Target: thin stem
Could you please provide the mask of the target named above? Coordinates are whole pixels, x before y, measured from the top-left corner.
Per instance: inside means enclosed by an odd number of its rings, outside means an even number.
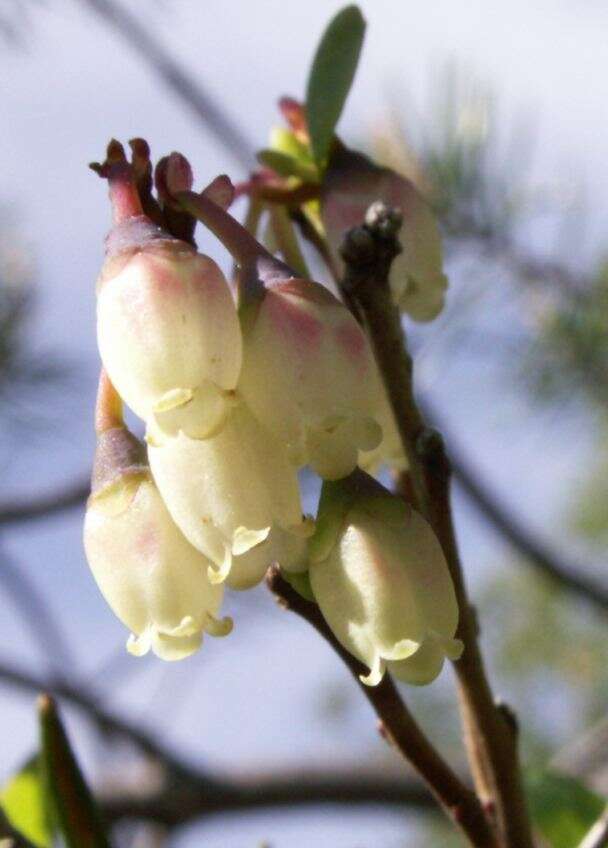
[[[288,265],[303,279],[310,279],[310,274],[296,236],[292,222],[286,209],[278,204],[269,204],[268,209],[273,232],[278,248]]]
[[[350,768],[333,768],[316,773],[298,768],[282,771],[276,769],[236,776],[208,771],[179,759],[142,728],[109,711],[87,685],[53,680],[0,661],[0,682],[30,693],[48,691],[80,710],[101,732],[113,734],[134,745],[153,762],[162,766],[165,778],[160,788],[155,780],[149,793],[142,792],[140,786],[133,795],[119,782],[106,788],[100,798],[104,818],[111,823],[124,819],[134,819],[154,821],[175,827],[206,816],[249,809],[330,803],[351,804],[369,804],[400,807],[410,806],[431,812],[436,809],[435,801],[422,784],[412,779],[398,779],[382,770],[362,769],[353,774]],[[0,814],[0,835],[2,835],[2,820]]]
[[[355,301],[367,327],[395,417],[408,461],[414,504],[428,518],[442,545],[450,570],[459,604],[460,618],[457,636],[464,642],[465,648],[461,659],[455,664],[466,747],[478,793],[495,822],[501,845],[507,848],[532,848],[533,844],[518,760],[516,728],[511,714],[495,703],[485,671],[477,640],[476,618],[468,599],[453,526],[450,498],[450,466],[440,435],[427,426],[414,397],[412,361],[407,349],[399,312],[392,300],[388,278],[392,261],[400,249],[396,239],[399,224],[393,214],[394,226],[387,228],[391,221],[391,211],[379,205],[375,218],[367,218],[368,224],[347,232],[342,251],[346,266],[343,287],[347,296]]]
[[[208,229],[212,231],[239,264],[243,266],[254,263],[260,259],[280,263],[237,221],[227,212],[203,194],[198,194],[190,191],[176,193],[175,199],[179,206],[201,221]]]
[[[282,607],[294,612],[309,622],[332,647],[344,662],[380,720],[380,732],[401,754],[412,766],[427,785],[444,811],[473,847],[494,848],[496,842],[482,808],[475,795],[460,779],[427,739],[404,704],[391,678],[386,674],[379,686],[371,687],[361,683],[360,676],[366,674],[368,670],[337,642],[316,604],[306,600],[283,579],[279,567],[271,566],[267,576],[267,584]]]

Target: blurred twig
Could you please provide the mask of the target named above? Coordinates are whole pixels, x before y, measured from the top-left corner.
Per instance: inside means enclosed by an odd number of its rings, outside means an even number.
[[[10,525],[51,516],[82,505],[86,500],[90,492],[90,482],[88,477],[84,477],[64,486],[49,494],[25,499],[21,502],[11,499],[0,503],[0,525]]]
[[[333,770],[316,773],[303,770],[282,771],[275,768],[270,772],[253,773],[246,778],[231,779],[209,787],[202,783],[188,787],[174,785],[145,797],[140,796],[108,798],[102,802],[103,818],[110,823],[125,819],[146,820],[174,827],[205,816],[269,807],[274,808],[324,804],[359,805],[364,804],[400,807],[408,806],[434,813],[436,807],[431,794],[416,780],[406,780],[388,777],[379,770],[350,771]]]
[[[432,810],[436,807],[428,791],[416,780],[391,777],[386,772],[337,769],[317,773],[298,769],[282,772],[275,770],[237,778],[213,775],[179,759],[150,734],[100,705],[96,697],[84,688],[74,684],[49,680],[12,664],[0,663],[0,682],[28,692],[47,691],[77,708],[102,731],[122,737],[163,768],[165,777],[161,788],[156,787],[147,795],[140,789],[132,795],[123,787],[102,799],[104,817],[113,823],[125,818],[151,820],[170,826],[176,826],[206,815],[254,808],[326,803],[355,804],[365,803],[398,806],[406,805]]]
[[[173,58],[160,41],[141,23],[137,16],[113,0],[79,0],[80,4],[93,12],[116,31],[133,49],[148,67],[152,69],[162,80],[195,115],[203,126],[214,135],[244,168],[249,169],[253,161],[254,149],[244,132],[205,88]]]

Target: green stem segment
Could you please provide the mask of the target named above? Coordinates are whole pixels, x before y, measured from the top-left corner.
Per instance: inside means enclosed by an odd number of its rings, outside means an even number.
[[[465,648],[461,659],[455,663],[466,747],[478,794],[496,828],[500,848],[533,848],[531,826],[526,806],[518,757],[516,732],[513,722],[495,702],[485,671],[478,644],[475,614],[468,599],[453,526],[450,498],[450,468],[441,437],[426,425],[414,397],[412,360],[408,352],[399,312],[392,300],[388,278],[392,262],[400,249],[396,239],[397,226],[387,232],[385,216],[383,229],[372,221],[347,233],[342,250],[346,271],[342,284],[345,300],[366,325],[397,423],[408,463],[414,505],[430,522],[442,545],[455,587],[460,611],[460,622],[456,636],[464,642]]]

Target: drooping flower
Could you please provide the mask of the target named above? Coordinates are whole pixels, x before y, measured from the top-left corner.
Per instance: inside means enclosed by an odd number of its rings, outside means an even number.
[[[296,472],[288,461],[284,446],[261,426],[244,404],[240,403],[233,408],[221,432],[207,440],[193,440],[182,434],[157,446],[150,443],[149,456],[154,478],[174,520],[191,543],[215,564],[208,569],[212,582],[226,581],[229,586],[239,589],[248,588],[261,580],[271,562],[279,561],[284,568],[299,570],[304,566],[306,536],[310,535],[310,522],[303,519]]]
[[[363,225],[368,207],[377,200],[391,207],[399,208],[403,216],[403,223],[398,236],[403,251],[393,261],[389,279],[394,301],[416,321],[429,321],[436,317],[443,308],[448,281],[443,271],[441,236],[432,210],[412,182],[389,169],[378,167],[366,157],[337,145],[323,181],[321,199],[321,216],[332,255],[338,267],[344,267],[338,250],[346,232],[353,227]]]
[[[84,530],[84,545],[88,561],[99,588],[116,615],[133,632],[127,643],[128,650],[139,657],[151,650],[163,660],[176,660],[188,656],[201,646],[204,631],[215,636],[226,635],[233,627],[230,619],[218,620],[217,616],[223,597],[223,587],[210,584],[207,574],[208,562],[203,555],[188,543],[171,518],[152,478],[141,443],[118,422],[99,433],[93,479],[93,490],[87,506]]]
[[[373,354],[365,334],[346,307],[320,284],[296,277],[289,267],[278,261],[226,212],[204,198],[183,192],[179,197],[188,211],[197,216],[219,237],[241,266],[239,308],[243,337],[243,363],[238,390],[262,425],[288,447],[291,460],[297,466],[308,464],[323,477],[333,480],[345,476],[356,467],[358,451],[372,450],[381,441],[381,430],[376,420],[381,391]]]
[[[310,544],[310,582],[321,611],[336,637],[345,648],[371,670],[362,680],[369,685],[378,685],[387,669],[399,679],[414,685],[428,684],[440,673],[445,658],[458,659],[463,644],[454,637],[458,621],[458,608],[453,585],[440,545],[427,522],[404,501],[392,495],[361,471],[344,480],[324,484],[315,535]]]
[[[359,450],[371,450],[379,444],[382,434],[377,419],[380,397],[380,385],[372,353],[367,338],[348,310],[321,285],[304,280],[290,279],[269,287],[260,301],[242,310],[244,357],[239,390],[257,417],[287,445],[293,462],[298,465],[308,464],[325,479],[337,479],[350,473],[356,465]]]
[[[138,416],[149,423],[158,438],[183,431],[193,438],[205,438],[220,429],[229,411],[241,366],[241,335],[233,298],[222,272],[213,260],[200,254],[189,244],[171,237],[143,214],[131,170],[119,148],[99,170],[108,178],[115,214],[115,225],[107,240],[107,258],[98,281],[97,330],[99,349],[104,366],[119,393]]]

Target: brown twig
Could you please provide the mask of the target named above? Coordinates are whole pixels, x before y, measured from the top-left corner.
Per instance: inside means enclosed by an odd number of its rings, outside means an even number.
[[[205,816],[246,809],[327,803],[409,806],[431,811],[436,809],[434,800],[424,786],[416,780],[393,777],[373,769],[355,773],[341,769],[325,770],[321,773],[299,770],[262,772],[243,777],[212,774],[201,768],[179,759],[150,734],[100,705],[95,696],[82,687],[71,683],[53,681],[5,663],[0,663],[0,682],[33,693],[47,691],[82,711],[102,732],[113,734],[132,744],[153,761],[161,766],[165,776],[162,787],[145,795],[138,789],[136,796],[121,787],[119,798],[115,791],[101,794],[101,808],[108,823],[128,819],[148,820],[174,827]]]
[[[272,773],[258,772],[245,777],[227,778],[219,781],[169,785],[160,791],[145,795],[102,797],[101,803],[104,819],[110,823],[127,819],[153,821],[171,828],[202,818],[234,812],[267,808],[288,808],[324,804],[388,806],[398,808],[411,807],[431,814],[437,810],[433,797],[420,782],[386,777],[380,771],[362,774],[336,771],[313,773],[302,770],[288,770],[273,769]]]
[[[478,793],[495,822],[500,844],[508,848],[532,848],[533,844],[518,760],[516,731],[512,722],[495,702],[485,671],[478,644],[476,620],[468,599],[453,526],[450,499],[450,466],[441,437],[427,426],[414,396],[412,362],[407,349],[399,312],[392,300],[388,277],[392,262],[400,249],[396,236],[400,225],[399,215],[380,204],[375,204],[369,210],[366,225],[349,231],[343,243],[342,254],[346,267],[343,288],[347,299],[355,301],[367,327],[397,423],[408,462],[415,506],[429,519],[443,547],[459,601],[460,619],[457,636],[464,642],[465,648],[461,659],[455,664],[467,751]]]
[[[391,678],[387,674],[378,686],[370,687],[361,683],[360,676],[367,674],[368,670],[337,642],[316,604],[306,600],[283,579],[279,567],[273,566],[268,571],[266,583],[282,607],[295,613],[310,623],[338,654],[359,685],[362,692],[374,710],[380,721],[380,733],[402,754],[424,781],[441,807],[472,845],[490,848],[496,843],[481,806],[472,790],[465,785],[451,768],[442,758],[423,733],[405,706]]]

